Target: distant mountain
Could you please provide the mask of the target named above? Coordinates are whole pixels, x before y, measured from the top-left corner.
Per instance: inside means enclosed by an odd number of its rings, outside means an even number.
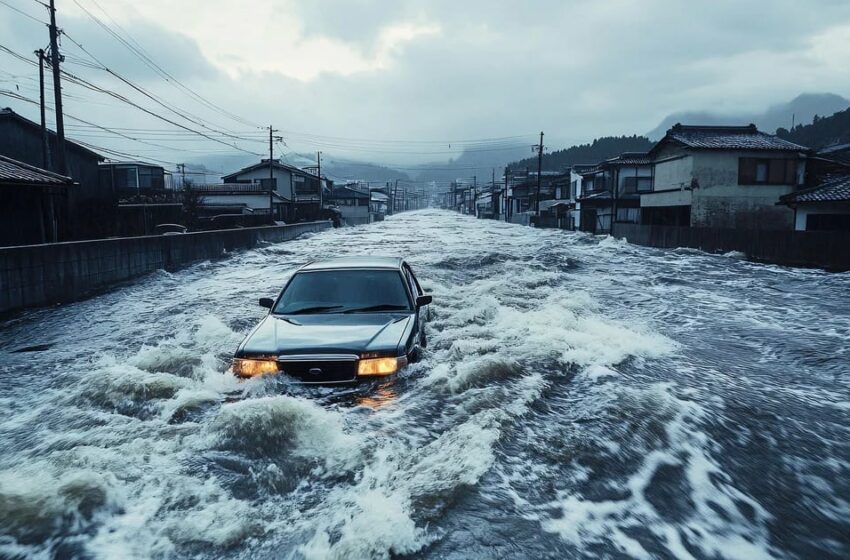
[[[816,115],[831,115],[836,112],[841,111],[850,107],[850,100],[839,95],[828,93],[810,93],[800,95],[789,102],[773,106],[761,113],[720,114],[708,111],[700,111],[676,113],[668,116],[654,129],[647,134],[648,138],[656,141],[661,138],[672,125],[680,122],[684,124],[719,125],[737,125],[753,123],[761,130],[773,134],[779,127],[790,127],[793,118],[796,124],[806,124],[811,123]]]
[[[457,158],[412,166],[412,172],[419,181],[435,181],[444,182],[459,179],[470,179],[475,175],[481,183],[489,181],[494,169],[498,179],[502,174],[502,170],[506,162],[519,158],[531,151],[530,144],[500,144],[495,147],[491,144],[469,145]]]
[[[378,164],[371,163],[334,157],[328,157],[322,159],[322,174],[338,183],[357,180],[371,182],[382,182],[398,180],[403,181],[409,181],[410,177],[407,173]],[[316,165],[314,161],[304,165]]]
[[[544,154],[542,164],[543,171],[561,171],[572,165],[579,164],[593,164],[618,155],[624,152],[642,152],[647,151],[653,146],[653,142],[643,136],[634,136],[606,137],[598,138],[587,144],[578,145]],[[526,168],[536,171],[537,167],[537,156],[513,162],[510,166],[514,171]]]
[[[791,131],[781,128],[777,130],[777,135],[782,138],[807,147],[818,149],[836,145],[850,144],[850,108],[827,117],[816,116],[812,124],[795,126]]]

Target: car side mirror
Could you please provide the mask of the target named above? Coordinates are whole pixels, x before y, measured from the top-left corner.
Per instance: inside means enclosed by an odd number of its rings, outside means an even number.
[[[416,307],[418,308],[427,305],[431,304],[433,299],[431,295],[421,295],[416,298]]]
[[[266,297],[259,299],[259,305],[262,307],[270,309],[273,307],[274,303],[274,299]]]

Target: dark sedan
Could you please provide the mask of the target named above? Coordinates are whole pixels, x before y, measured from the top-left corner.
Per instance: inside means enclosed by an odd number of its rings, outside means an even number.
[[[240,345],[233,360],[233,372],[240,377],[253,377],[266,374],[285,373],[303,383],[351,383],[361,379],[392,375],[412,361],[418,360],[427,343],[423,325],[432,297],[424,293],[410,266],[401,258],[379,257],[348,257],[310,263],[297,270],[276,299],[262,298],[259,304],[271,310]]]

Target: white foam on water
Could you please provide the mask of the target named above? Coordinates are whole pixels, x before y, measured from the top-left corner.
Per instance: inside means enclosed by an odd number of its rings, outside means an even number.
[[[770,517],[758,502],[737,489],[711,455],[711,446],[707,435],[699,429],[699,422],[703,415],[703,409],[691,401],[680,400],[671,394],[669,385],[661,384],[646,390],[654,392],[653,397],[677,412],[665,425],[668,446],[648,452],[638,467],[618,488],[627,492],[623,498],[597,501],[587,499],[576,493],[567,493],[546,506],[557,508],[561,515],[542,519],[542,527],[580,548],[591,544],[610,543],[624,553],[637,558],[647,558],[652,556],[631,533],[649,531],[663,542],[671,554],[678,558],[695,558],[681,539],[685,536],[689,543],[707,556],[746,560],[751,559],[774,558],[775,554],[770,545],[766,523]],[[688,490],[688,498],[695,505],[683,520],[672,521],[665,518],[646,497],[647,490],[659,468],[667,465],[683,468]],[[742,505],[752,513],[742,513]]]

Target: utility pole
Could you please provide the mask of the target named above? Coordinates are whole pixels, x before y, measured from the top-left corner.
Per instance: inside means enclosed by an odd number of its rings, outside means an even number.
[[[55,9],[54,0],[49,0],[50,23],[49,27],[50,41],[50,54],[53,77],[54,95],[54,102],[56,117],[56,127],[57,141],[56,148],[57,172],[62,175],[67,175],[67,168],[65,148],[64,123],[62,104],[62,99],[59,63],[65,58],[60,56],[58,48],[58,31],[56,26]]]
[[[185,163],[181,163],[176,165],[181,174],[181,190],[185,190],[186,181],[185,174]]]
[[[323,206],[323,191],[321,173],[321,156],[322,152],[317,150],[317,175],[319,179],[319,212],[321,213]]]
[[[39,76],[40,98],[40,121],[42,137],[42,168],[47,170],[51,169],[49,145],[49,137],[46,124],[46,115],[44,81],[44,65],[46,56],[43,49],[39,49],[34,53],[38,56],[39,62]]]
[[[270,217],[272,222],[274,222],[274,204],[273,206],[275,188],[274,173],[273,146],[273,133],[278,131],[270,124],[268,128],[269,132],[269,191]]]
[[[512,171],[506,167],[505,170],[505,193],[503,197],[503,204],[505,211],[505,221],[508,222],[508,174]]]
[[[475,174],[473,177],[472,201],[472,214],[477,217],[477,177]]]
[[[541,191],[542,169],[542,160],[544,147],[543,142],[543,138],[544,134],[541,130],[539,144],[537,145],[538,157],[537,185],[536,208],[536,213],[539,217],[540,211],[540,195]]]

